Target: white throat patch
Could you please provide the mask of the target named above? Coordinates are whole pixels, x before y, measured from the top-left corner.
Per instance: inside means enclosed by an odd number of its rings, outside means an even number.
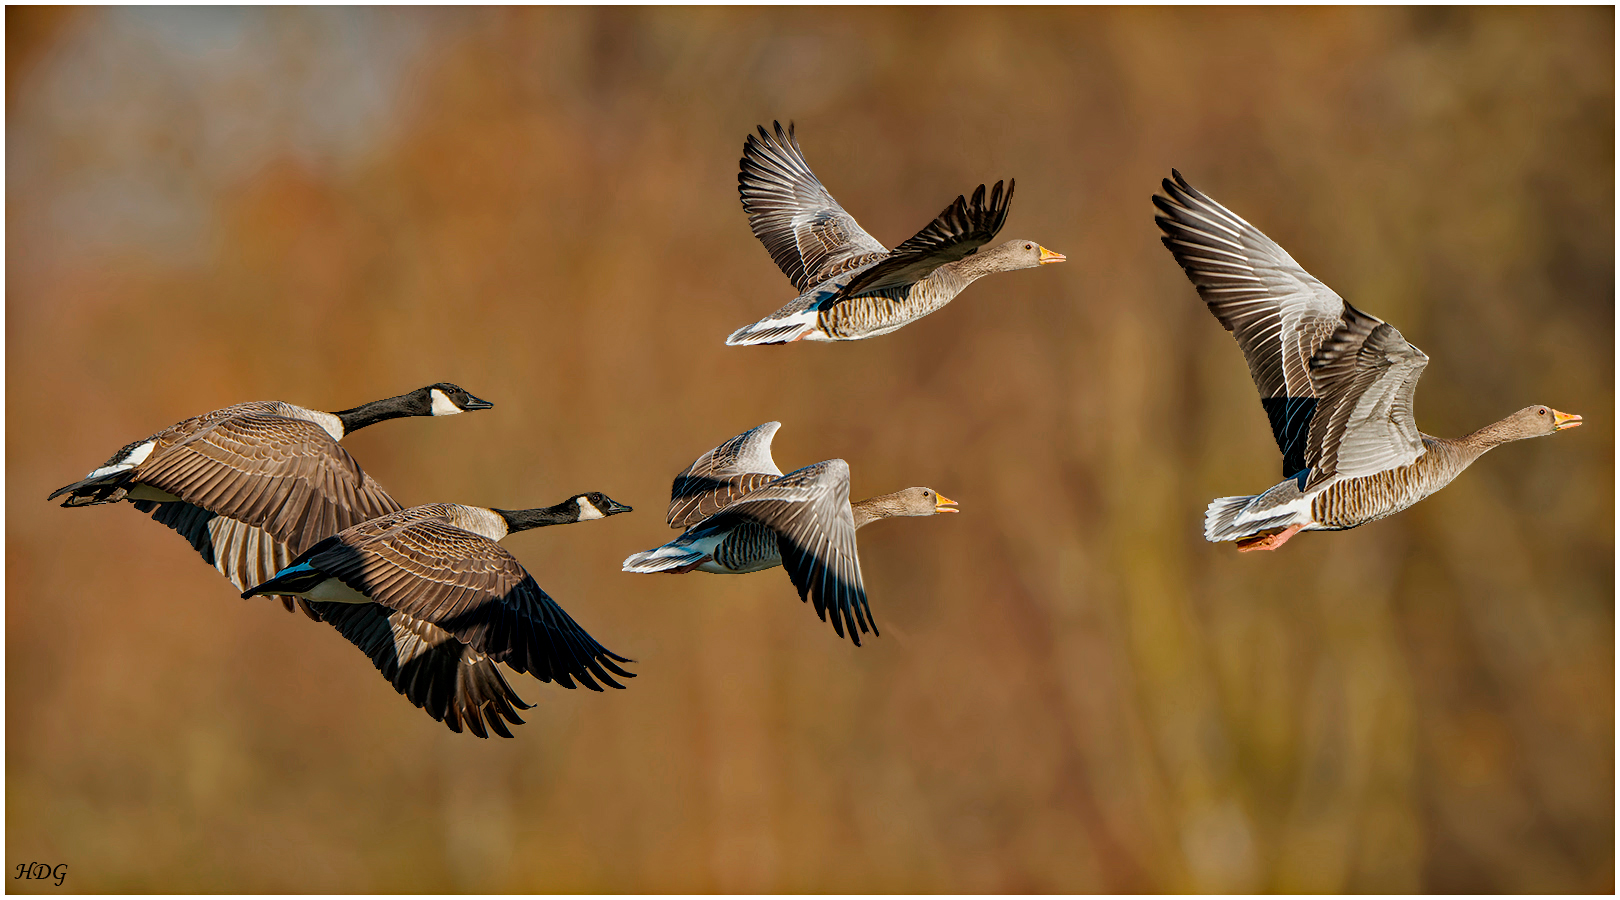
[[[444,392],[437,388],[433,388],[430,393],[432,398],[431,415],[436,416],[444,416],[458,414],[465,411],[452,402]]]
[[[575,499],[580,510],[577,521],[584,521],[605,518],[604,514],[598,509],[585,497],[582,496]]]

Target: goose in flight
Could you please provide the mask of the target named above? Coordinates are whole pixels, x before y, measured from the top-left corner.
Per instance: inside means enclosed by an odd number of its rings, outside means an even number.
[[[728,345],[779,344],[803,340],[822,341],[859,340],[889,333],[945,306],[968,285],[984,275],[1062,262],[1067,258],[1028,240],[1014,240],[980,251],[1001,230],[1008,213],[1015,182],[997,182],[987,197],[983,184],[968,199],[961,195],[927,226],[891,251],[862,229],[834,199],[809,168],[790,126],[785,132],[777,121],[772,135],[762,127],[746,140],[739,178],[739,193],[752,230],[800,293],[797,298],[760,321],[737,330],[726,340]]]
[[[518,560],[496,542],[511,533],[538,527],[598,519],[632,510],[598,492],[577,495],[549,508],[506,510],[450,504],[431,504],[404,509],[349,527],[313,545],[267,582],[245,589],[243,599],[259,595],[297,596],[365,652],[395,689],[458,733],[465,724],[478,737],[487,737],[486,729],[511,738],[505,723],[522,724],[514,708],[528,708],[502,677],[495,662],[573,690],[575,679],[594,691],[603,691],[598,681],[622,689],[612,676],[635,677],[616,664],[631,661],[602,647],[540,588]]]
[[[192,417],[124,447],[83,479],[53,492],[47,499],[67,495],[61,506],[74,507],[131,501],[135,507],[181,535],[240,590],[264,580],[317,541],[344,528],[400,508],[337,442],[351,432],[389,419],[411,416],[443,416],[493,407],[454,384],[438,383],[402,395],[335,412],[318,411],[279,401],[257,401],[238,404]]]
[[[243,403],[193,417],[125,447],[86,478],[52,493],[50,500],[67,493],[66,507],[131,501],[136,508],[178,533],[240,591],[266,581],[315,543],[346,528],[402,509],[337,441],[353,431],[387,419],[408,416],[441,416],[493,407],[454,384],[439,383],[399,396],[330,414],[275,400]],[[457,732],[465,721],[482,737],[482,708],[527,708],[490,660],[454,642],[433,624],[403,613],[371,618],[352,610],[328,622],[369,655],[402,695]],[[298,608],[319,622],[323,618],[307,601],[297,599]],[[390,665],[381,656],[393,650],[397,658]],[[291,611],[296,599],[283,596],[282,603]]]
[[[1283,481],[1259,495],[1218,498],[1207,508],[1204,530],[1207,541],[1236,541],[1240,551],[1277,549],[1300,531],[1349,529],[1393,515],[1441,489],[1486,451],[1501,444],[1576,427],[1583,419],[1545,406],[1530,406],[1456,440],[1419,433],[1413,416],[1413,391],[1429,357],[1406,341],[1393,326],[1346,303],[1252,225],[1197,190],[1175,171],[1163,183],[1164,194],[1153,197],[1163,241],[1213,312],[1241,347],[1283,457]]]
[[[622,565],[625,572],[679,574],[694,571],[739,575],[783,565],[802,600],[810,599],[823,622],[831,609],[834,631],[860,645],[857,631],[878,633],[867,602],[856,547],[855,530],[880,519],[901,516],[925,516],[957,512],[955,503],[929,488],[917,487],[852,503],[849,499],[849,467],[843,459],[830,459],[783,475],[771,459],[770,444],[781,423],[768,421],[708,451],[675,478],[667,519],[671,527],[686,527],[685,533],[662,547],[630,555]]]

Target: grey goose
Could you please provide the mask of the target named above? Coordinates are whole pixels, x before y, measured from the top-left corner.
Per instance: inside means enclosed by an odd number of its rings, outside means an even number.
[[[741,434],[702,455],[675,479],[667,518],[670,526],[687,528],[681,536],[663,546],[631,555],[622,565],[625,572],[679,574],[694,571],[727,574],[755,572],[782,565],[803,601],[809,598],[823,622],[831,609],[834,631],[860,645],[858,631],[878,634],[865,594],[854,532],[871,522],[895,516],[925,516],[957,512],[954,502],[923,486],[851,503],[849,467],[843,459],[826,460],[783,475],[773,462],[769,446],[781,423],[768,422]]]
[[[765,319],[737,330],[726,340],[728,345],[780,344],[803,340],[822,341],[860,340],[889,333],[945,306],[970,284],[984,275],[1062,262],[1066,257],[1027,240],[1012,240],[980,252],[1005,224],[1015,182],[997,183],[987,196],[982,183],[969,200],[961,195],[918,233],[890,251],[865,231],[834,199],[809,168],[790,125],[785,132],[777,121],[772,135],[761,127],[746,139],[739,177],[739,193],[752,230],[801,294]]]
[[[1356,309],[1307,272],[1257,228],[1195,189],[1176,170],[1163,182],[1164,196],[1154,195],[1163,241],[1216,317],[1232,333],[1243,352],[1283,457],[1283,481],[1259,495],[1218,498],[1208,505],[1203,532],[1209,542],[1236,541],[1240,551],[1277,549],[1300,531],[1346,530],[1393,515],[1441,489],[1487,450],[1510,441],[1545,435],[1581,425],[1581,417],[1540,405],[1527,407],[1458,440],[1421,434],[1413,417],[1413,391],[1429,358],[1386,322]]]
[[[362,649],[398,691],[458,733],[464,723],[477,737],[487,737],[486,729],[510,738],[506,723],[522,724],[514,708],[529,708],[501,677],[495,662],[573,690],[575,680],[596,691],[604,690],[597,682],[623,688],[612,676],[635,677],[615,664],[631,661],[602,647],[546,594],[516,558],[496,543],[510,533],[538,527],[598,519],[632,510],[599,492],[576,495],[550,508],[507,510],[451,504],[430,504],[399,510],[347,528],[315,544],[268,581],[245,590],[241,596],[274,595],[299,597]]]

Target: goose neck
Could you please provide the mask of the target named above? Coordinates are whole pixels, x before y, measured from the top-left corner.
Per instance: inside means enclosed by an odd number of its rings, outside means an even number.
[[[386,420],[423,414],[414,392],[364,404],[353,408],[332,413],[341,421],[345,434]]]
[[[859,529],[872,522],[901,514],[901,509],[894,495],[883,495],[851,503],[851,507],[855,528]]]
[[[579,509],[578,505],[570,500],[551,507],[516,510],[492,510],[506,522],[509,532],[515,532],[558,524],[568,524],[578,521]]]

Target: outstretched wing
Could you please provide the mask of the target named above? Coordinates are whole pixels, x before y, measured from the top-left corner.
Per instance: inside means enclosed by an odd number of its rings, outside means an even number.
[[[320,427],[307,421],[267,415],[247,415],[226,420],[195,434],[148,461],[139,474],[142,483],[177,496],[182,501],[265,532],[293,549],[294,554],[349,526],[398,510],[400,506],[360,469],[358,462]]]
[[[1348,477],[1362,476],[1410,464],[1426,452],[1413,415],[1413,394],[1428,358],[1390,325],[1347,304],[1339,327],[1310,360],[1311,374],[1321,405],[1311,424],[1305,458],[1312,471],[1307,488],[1336,474]]]
[[[310,604],[322,618],[368,655],[378,670],[401,695],[458,734],[465,727],[481,739],[491,731],[503,737],[513,737],[505,723],[523,724],[516,710],[530,708],[505,680],[495,662],[429,622],[377,604],[315,603]]]
[[[1319,400],[1309,367],[1313,355],[1338,326],[1346,306],[1337,294],[1306,272],[1280,247],[1252,225],[1190,186],[1175,170],[1162,184],[1167,196],[1154,196],[1163,240],[1218,320],[1233,334],[1245,356],[1283,457],[1283,477],[1294,476],[1307,466],[1306,441]]]
[[[439,627],[476,651],[518,670],[572,689],[575,678],[592,690],[602,690],[595,680],[622,688],[607,672],[634,678],[614,663],[630,661],[603,648],[537,585],[516,558],[492,540],[452,525],[439,516],[411,519],[407,511],[335,536],[306,557],[305,562],[382,605]]]
[[[752,230],[765,246],[774,260],[801,293],[818,283],[888,254],[887,249],[860,226],[836,201],[811,171],[794,136],[791,122],[785,133],[779,122],[774,122],[774,136],[760,125],[758,137],[748,136],[740,163],[739,193]]]
[[[981,184],[972,195],[971,201],[960,195],[926,227],[900,245],[886,258],[857,275],[841,290],[841,296],[849,297],[911,284],[925,277],[941,265],[962,259],[992,239],[1003,227],[1008,214],[1015,181],[1008,181],[1004,194],[1002,182],[998,181],[986,199],[986,187]]]
[[[824,622],[830,608],[835,631],[842,637],[847,626],[850,639],[859,646],[858,632],[878,632],[871,616],[862,581],[856,545],[855,528],[849,498],[849,470],[845,460],[832,459],[796,470],[744,496],[709,520],[715,527],[723,527],[727,520],[738,519],[764,525],[776,534],[783,563],[802,600],[809,598]]]
[[[702,520],[734,502],[742,496],[782,475],[771,457],[771,442],[781,422],[767,422],[734,437],[705,453],[674,479],[667,519],[671,527],[684,528]]]
[[[399,510],[399,506],[325,430],[310,422],[262,413],[226,417],[155,454],[140,471],[140,482],[178,496],[179,502],[134,501],[138,509],[185,537],[208,563],[215,566],[240,591],[268,580],[309,547],[347,527]],[[294,609],[292,598],[282,598],[287,609]]]

